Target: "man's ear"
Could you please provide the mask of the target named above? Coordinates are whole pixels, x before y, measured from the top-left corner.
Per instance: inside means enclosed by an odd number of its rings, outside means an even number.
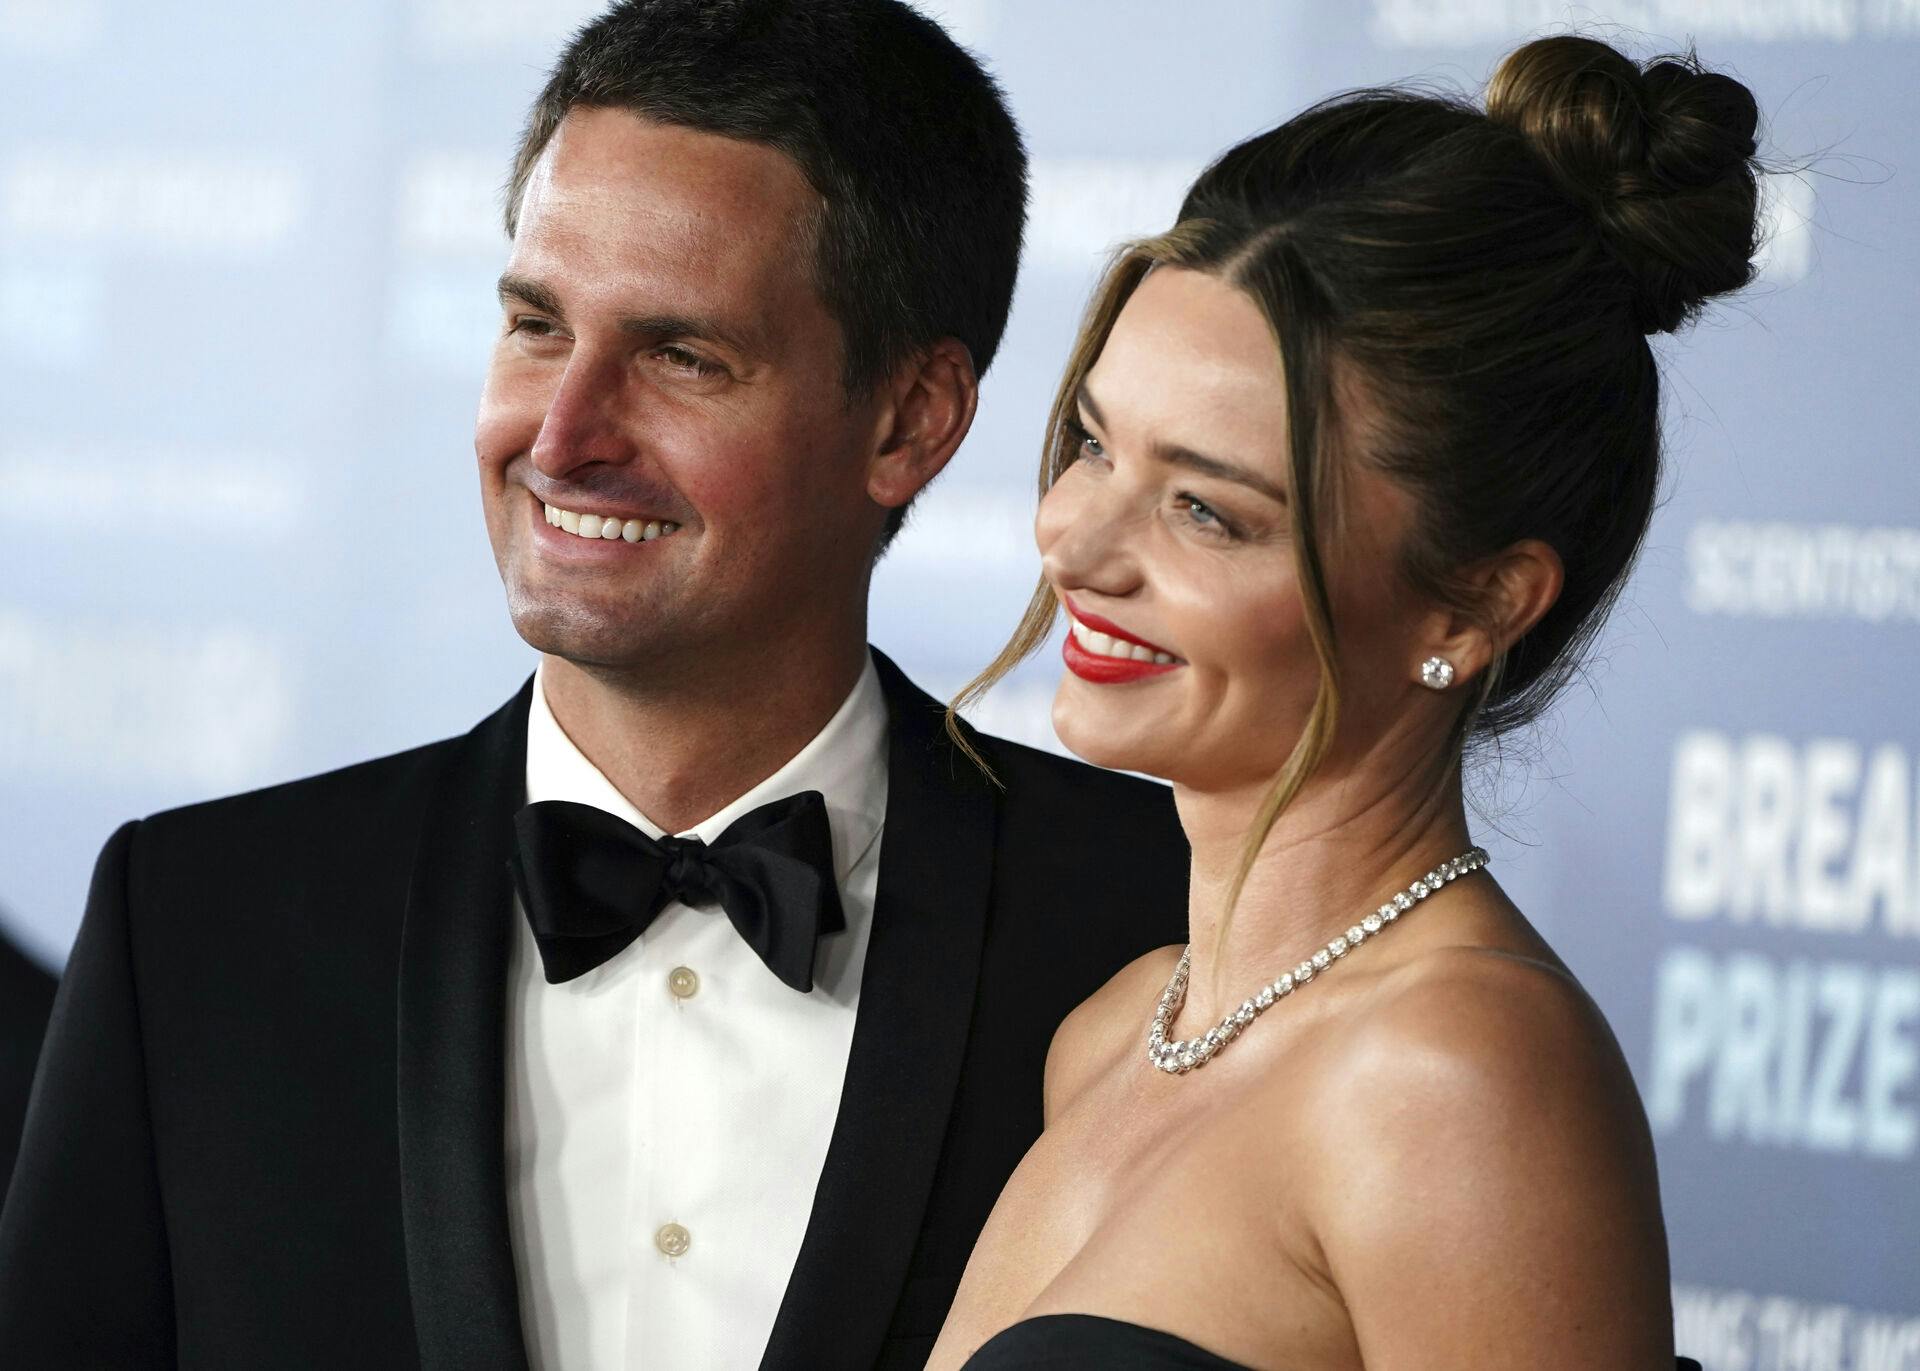
[[[887,508],[902,508],[941,472],[970,428],[978,403],[978,381],[969,350],[955,338],[937,340],[915,361],[904,364],[889,385],[891,403],[883,413],[880,432],[868,464],[867,491],[875,502]]]
[[[1473,681],[1543,617],[1558,598],[1564,583],[1564,566],[1556,550],[1540,539],[1525,539],[1467,569],[1465,577],[1474,588],[1478,611],[1471,615],[1453,612],[1435,615],[1432,632],[1415,645],[1420,659],[1409,664],[1410,679],[1419,679],[1420,662],[1435,655],[1452,665],[1455,681]]]

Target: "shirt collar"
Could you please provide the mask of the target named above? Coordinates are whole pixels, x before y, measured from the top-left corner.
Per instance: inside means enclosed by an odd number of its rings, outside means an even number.
[[[677,835],[711,843],[737,819],[759,806],[808,790],[819,790],[825,799],[833,838],[836,880],[843,882],[876,840],[884,820],[887,788],[888,709],[871,653],[853,689],[821,731],[778,770],[707,819]],[[591,805],[627,821],[655,838],[665,832],[637,809],[574,744],[555,719],[544,696],[544,663],[537,671],[529,712],[525,779],[528,801],[564,800]]]

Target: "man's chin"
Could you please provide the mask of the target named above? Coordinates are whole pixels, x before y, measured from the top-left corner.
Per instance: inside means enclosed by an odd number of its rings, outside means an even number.
[[[669,649],[657,619],[637,624],[630,613],[611,614],[587,605],[541,601],[509,603],[510,616],[516,632],[529,646],[546,655],[559,658],[585,668],[623,671],[649,665],[658,666],[666,659]]]

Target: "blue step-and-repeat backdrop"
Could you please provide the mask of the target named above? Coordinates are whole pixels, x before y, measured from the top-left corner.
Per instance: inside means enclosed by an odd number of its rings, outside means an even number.
[[[1632,1062],[1656,1131],[1672,1237],[1679,1342],[1714,1371],[1920,1369],[1920,463],[1920,0],[1629,0],[1572,7],[1543,0],[1211,0],[927,0],[1005,82],[1035,154],[1030,246],[1010,333],[969,443],[882,567],[873,636],[933,690],[951,690],[992,656],[1032,587],[1031,480],[1043,412],[1090,282],[1113,241],[1164,227],[1193,173],[1222,148],[1333,90],[1411,77],[1477,89],[1500,54],[1527,36],[1576,26],[1651,53],[1687,44],[1756,90],[1783,168],[1767,187],[1771,233],[1759,284],[1683,338],[1663,342],[1672,476],[1647,552],[1593,665],[1545,727],[1480,780],[1482,831],[1505,881],[1605,1006]],[[477,502],[470,435],[503,249],[496,194],[525,104],[587,0],[0,0],[0,881],[0,920],[50,967],[66,954],[97,847],[123,818],[461,732],[514,689],[532,663],[506,621]],[[1056,657],[1042,656],[981,708],[987,727],[1044,744]]]

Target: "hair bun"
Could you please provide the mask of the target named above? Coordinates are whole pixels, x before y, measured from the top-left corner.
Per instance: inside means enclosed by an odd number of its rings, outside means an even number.
[[[1644,69],[1609,44],[1571,35],[1528,42],[1505,58],[1486,90],[1487,117],[1528,137],[1560,185],[1593,212],[1605,238],[1634,281],[1636,320],[1647,333],[1672,331],[1692,317],[1709,298],[1747,285],[1757,244],[1756,103],[1748,88],[1728,76],[1704,70],[1692,54],[1656,59]]]

